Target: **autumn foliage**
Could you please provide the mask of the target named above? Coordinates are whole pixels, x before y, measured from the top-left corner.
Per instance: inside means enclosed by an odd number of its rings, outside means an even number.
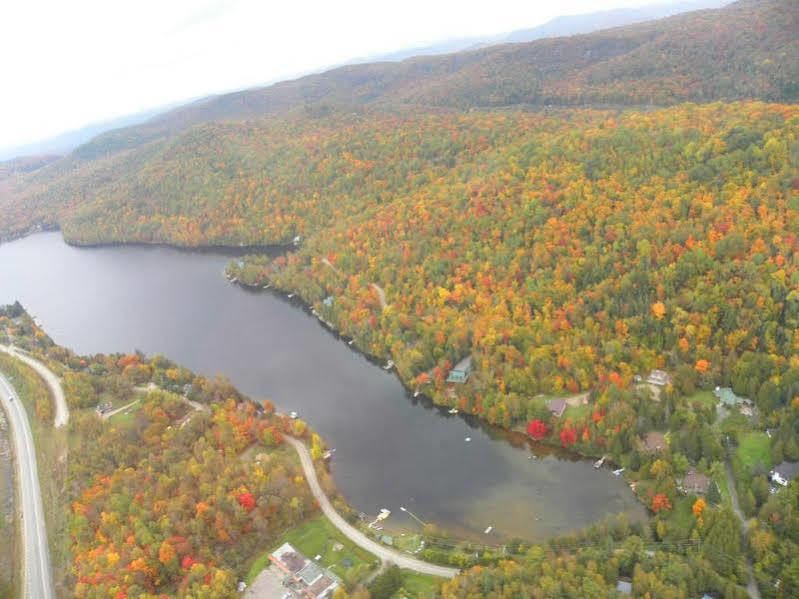
[[[542,420],[538,419],[534,419],[529,422],[527,429],[527,434],[535,440],[542,440],[547,436],[549,432],[549,428]]]

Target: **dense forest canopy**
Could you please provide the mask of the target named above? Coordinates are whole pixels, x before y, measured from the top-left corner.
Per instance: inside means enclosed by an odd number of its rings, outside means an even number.
[[[298,246],[275,259],[255,254],[229,264],[227,275],[242,284],[296,293],[328,324],[370,354],[391,360],[404,383],[440,403],[543,441],[614,461],[654,517],[647,525],[605,524],[569,539],[571,545],[527,546],[516,540],[510,552],[444,551],[429,545],[422,557],[473,569],[440,587],[440,597],[606,597],[620,579],[639,597],[743,596],[748,558],[764,597],[792,597],[799,593],[799,487],[775,488],[768,469],[799,458],[799,104],[799,4],[793,0],[741,1],[725,7],[601,32],[387,64],[354,65],[265,88],[215,97],[177,109],[142,125],[105,133],[64,158],[37,157],[0,164],[0,240],[56,226],[70,243],[145,242],[187,246]],[[296,465],[280,449],[281,433],[296,432],[285,418],[257,414],[225,381],[206,381],[162,359],[135,355],[81,358],[53,345],[17,307],[0,313],[1,333],[22,336],[34,351],[60,365],[73,409],[89,410],[103,398],[129,399],[134,386],[152,382],[214,406],[181,426],[187,407],[174,392],[152,391],[125,425],[103,426],[88,412],[74,419],[80,440],[69,466],[73,491],[70,527],[77,596],[227,595],[257,545],[304,518],[313,507]],[[263,445],[266,463],[244,464],[237,456],[251,442]],[[468,382],[445,382],[455,363],[471,356]],[[747,413],[718,403],[716,386],[734,401],[747,397]],[[637,377],[661,368],[669,382],[650,387]],[[752,518],[747,538],[734,509],[737,489],[742,515]],[[570,399],[560,417],[549,409],[550,398]],[[701,492],[683,485],[690,478],[708,483]]]

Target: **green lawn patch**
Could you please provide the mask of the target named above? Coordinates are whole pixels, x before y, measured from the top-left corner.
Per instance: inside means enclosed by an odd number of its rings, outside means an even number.
[[[317,555],[322,556],[317,562],[341,578],[344,578],[346,570],[363,565],[373,568],[379,560],[369,552],[359,547],[341,533],[323,516],[318,516],[290,530],[266,552],[256,557],[248,571],[245,581],[249,584],[268,563],[271,552],[287,541],[310,560]],[[334,550],[338,546],[342,547],[338,550]]]
[[[686,402],[690,404],[695,403],[699,403],[706,406],[710,407],[715,406],[718,402],[718,400],[711,391],[701,390],[703,391],[698,391],[691,395],[685,398]]]
[[[772,465],[772,460],[770,446],[770,440],[764,432],[750,432],[743,435],[739,441],[738,454],[743,464],[750,468],[754,468],[757,464],[761,464],[764,468],[769,469]]]
[[[134,418],[135,414],[142,406],[142,402],[140,400],[138,403],[134,404],[128,408],[111,416],[107,421],[109,424],[120,425],[124,425],[131,422]]]
[[[401,597],[413,597],[417,599],[426,599],[434,596],[441,584],[445,579],[429,575],[422,574],[409,570],[402,570],[403,580],[402,588],[405,592],[400,591],[394,596]]]

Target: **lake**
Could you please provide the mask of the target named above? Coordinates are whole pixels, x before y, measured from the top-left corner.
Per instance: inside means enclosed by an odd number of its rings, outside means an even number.
[[[213,253],[140,246],[76,248],[63,243],[60,233],[42,233],[0,245],[0,305],[19,300],[57,343],[83,354],[122,352],[160,353],[206,377],[224,373],[240,390],[256,400],[269,398],[283,411],[296,411],[336,449],[331,467],[337,487],[354,508],[374,515],[384,506],[393,512],[389,524],[410,527],[414,522],[398,509],[403,506],[420,518],[492,545],[511,535],[540,540],[584,526],[609,514],[626,512],[632,521],[646,516],[622,478],[614,477],[606,468],[595,470],[591,462],[560,451],[509,442],[505,435],[411,398],[396,377],[371,363],[323,327],[303,309],[272,293],[249,291],[229,283],[222,274],[229,257]],[[481,534],[488,525],[495,528],[491,535]]]

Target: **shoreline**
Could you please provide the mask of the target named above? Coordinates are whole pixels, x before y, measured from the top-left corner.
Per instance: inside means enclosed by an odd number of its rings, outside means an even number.
[[[128,241],[112,241],[84,243],[66,237],[60,227],[56,225],[48,225],[39,227],[23,232],[12,233],[7,236],[0,237],[0,244],[16,241],[38,234],[60,232],[64,243],[72,248],[83,249],[121,248],[127,247],[162,249],[169,249],[187,253],[218,254],[227,257],[239,257],[254,254],[276,255],[282,253],[295,251],[296,247],[292,242],[283,244],[277,243],[270,244],[242,245],[206,244],[195,246],[164,242]]]
[[[563,447],[555,443],[534,440],[518,427],[507,428],[493,424],[474,414],[460,411],[456,414],[448,414],[449,406],[437,403],[429,396],[420,391],[417,397],[412,396],[415,390],[402,378],[396,368],[392,367],[389,371],[398,381],[406,393],[406,398],[414,404],[421,403],[436,410],[443,417],[461,417],[470,428],[483,430],[488,433],[497,433],[503,436],[504,440],[512,446],[518,448],[525,446],[536,454],[556,454],[559,458],[574,461],[594,461],[604,456],[583,453]],[[374,365],[384,370],[387,359],[370,353],[360,347],[354,339],[343,334],[337,329],[315,315],[312,306],[296,291],[289,291],[276,286],[271,280],[269,289],[265,289],[260,285],[252,285],[225,277],[226,281],[250,293],[268,293],[279,299],[299,308],[309,316],[314,318],[321,327],[338,339],[346,342],[353,341],[351,345],[347,343],[349,349],[357,353]],[[611,459],[605,459],[603,467],[616,465]]]

